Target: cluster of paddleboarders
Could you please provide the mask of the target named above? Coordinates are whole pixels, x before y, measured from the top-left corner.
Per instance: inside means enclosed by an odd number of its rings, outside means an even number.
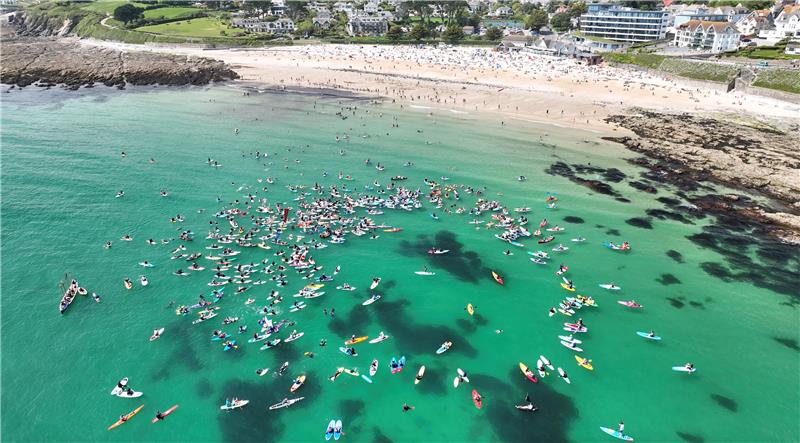
[[[424,179],[427,191],[400,186],[408,177],[397,175],[383,185],[376,179],[359,192],[347,186],[356,179],[339,172],[340,183],[326,186],[316,183],[310,187],[293,184],[285,187],[295,196],[293,203],[271,202],[265,197],[269,186],[281,182],[277,177],[259,178],[257,186],[241,185],[235,191],[239,197],[226,203],[218,196],[221,206],[210,220],[204,250],[191,230],[180,228],[179,246],[171,251],[169,261],[186,265],[173,265],[172,276],[186,278],[206,272],[210,294],[200,293],[195,304],[180,304],[174,311],[177,316],[192,318],[191,325],[199,325],[211,321],[210,342],[225,352],[239,352],[248,345],[258,345],[262,352],[302,339],[306,333],[295,328],[287,335],[282,332],[284,327],[298,326],[299,319],[290,317],[314,303],[333,287],[341,294],[358,289],[347,282],[337,283],[342,267],[326,272],[313,256],[316,251],[344,243],[354,236],[370,240],[403,232],[402,228],[376,222],[372,219],[390,210],[411,212],[422,208],[424,200],[435,209],[430,216],[437,221],[443,215],[469,214],[476,229],[501,230],[495,237],[511,246],[525,250],[524,239],[532,236],[540,246],[554,241],[566,229],[543,219],[533,233],[527,230],[529,207],[520,207],[511,211],[499,201],[485,199],[485,189],[446,183],[450,178]],[[556,272],[567,295],[548,314],[574,317],[581,309],[599,306],[593,297],[580,294],[574,282],[567,277],[570,268],[562,262]],[[568,334],[558,336],[561,345],[573,352],[577,365],[588,371],[594,370],[591,359],[584,357],[580,336],[589,330],[582,318],[562,324]],[[537,384],[554,370],[566,384],[572,384],[567,371],[540,354],[533,371],[523,362],[519,362],[519,369],[527,380]],[[346,359],[361,355],[356,348],[371,351],[391,337],[381,331],[375,338],[353,334],[338,349]],[[343,373],[372,384],[380,368],[379,359],[372,358],[367,374],[360,373],[357,367],[338,367],[329,380],[334,383]],[[374,276],[368,286],[369,297],[357,309],[380,309],[382,296],[378,291],[383,278]],[[247,291],[246,310],[215,320],[228,300]],[[561,243],[549,251],[526,251],[534,265],[546,265],[552,254],[565,254],[570,248]],[[128,379],[123,377],[110,393],[121,398],[138,398],[144,394],[127,387]],[[341,419],[332,419],[325,428],[325,440],[338,439],[344,434]],[[61,301],[62,313],[82,289],[73,279]],[[219,410],[233,411],[247,406],[251,401],[237,397],[227,398]],[[256,369],[256,375],[280,377],[289,372],[290,362],[286,361],[274,372],[269,367]],[[408,364],[406,356],[391,357],[387,366],[391,374],[400,374]],[[287,408],[302,401],[304,397],[286,397],[266,407],[270,411]],[[508,406],[525,413],[532,413],[540,409],[526,393],[523,402]],[[280,289],[298,280],[303,286],[285,304]],[[299,393],[307,380],[301,370],[287,387],[291,394]],[[604,433],[626,441],[634,440],[624,433],[624,425],[621,421],[616,429],[601,427]],[[603,246],[618,253],[630,253],[631,245],[626,240],[619,245],[607,241]],[[464,369],[456,368],[453,384],[454,388],[471,381]],[[262,285],[273,285],[263,306],[251,306],[258,302],[257,292]],[[486,405],[485,398],[476,388],[469,393],[474,406],[480,410]],[[430,358],[438,358],[456,346],[453,341],[446,339]],[[144,404],[119,418],[109,429],[121,426],[143,409]],[[424,252],[431,257],[445,256],[451,251],[431,244]],[[546,209],[556,209],[559,197],[548,192],[545,201]],[[157,410],[153,423],[162,420],[177,409],[176,405],[163,412]],[[476,200],[471,209],[461,205],[462,194],[473,195]],[[656,342],[662,338],[651,331],[636,331],[643,338]],[[426,267],[414,273],[419,278],[432,278],[437,274]],[[424,364],[417,369],[414,384],[422,383],[427,369]],[[619,304],[631,309],[643,309],[635,300],[619,300]],[[164,335],[165,327],[153,329],[150,341],[156,341]],[[492,271],[491,278],[504,287],[507,283],[500,272]],[[691,373],[696,370],[690,362],[672,370]],[[148,240],[147,244],[153,246],[169,244],[174,239]],[[623,289],[612,282],[599,285],[609,292]],[[157,267],[148,260],[142,260],[138,264],[149,271]],[[128,291],[136,287],[131,279],[125,278],[122,286]],[[470,303],[465,309],[470,318],[475,315],[476,307]],[[185,222],[181,214],[169,219],[171,224]],[[587,240],[577,235],[570,240],[578,246]],[[138,278],[141,288],[150,285],[147,276]],[[334,309],[320,306],[326,315],[334,316]],[[328,340],[322,337],[318,347],[325,349]],[[403,413],[414,410],[413,406],[403,404]],[[379,162],[374,169],[380,172],[387,168]],[[222,166],[210,158],[207,163],[213,167]],[[125,234],[121,240],[132,241],[133,235]],[[267,158],[266,154],[257,153],[256,160]],[[503,252],[507,256],[514,255],[510,247]],[[262,259],[255,259],[256,253],[269,255]],[[305,357],[314,358],[314,352],[304,352]],[[490,221],[478,218],[488,214]],[[372,167],[371,159],[364,166]],[[173,300],[167,307],[176,307]]]

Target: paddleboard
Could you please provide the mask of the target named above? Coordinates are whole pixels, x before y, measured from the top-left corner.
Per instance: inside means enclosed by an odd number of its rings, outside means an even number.
[[[537,360],[537,371],[539,374],[540,378],[544,378],[546,375],[546,373],[544,369],[545,367],[541,359],[542,358],[538,359]]]
[[[284,343],[293,341],[300,338],[300,337],[304,336],[304,332],[301,332],[294,335],[295,336],[290,336],[285,339],[284,338]]]
[[[469,315],[474,315],[474,307],[471,303],[469,304],[468,304],[466,308]]]
[[[548,369],[553,370],[555,369],[553,365],[551,363],[545,356],[541,355],[539,357],[544,365],[548,368]]]
[[[671,370],[676,371],[690,373],[692,373],[696,371],[696,368],[688,369],[684,366],[676,366],[671,368],[673,369]]]
[[[239,402],[235,404],[227,405],[229,404],[221,405],[220,408],[222,410],[232,410],[237,409],[243,407],[249,403],[249,400],[239,400]]]
[[[339,440],[341,436],[343,433],[343,425],[341,420],[337,420],[335,425],[334,436],[334,440]]]
[[[361,374],[361,378],[362,378],[366,381],[371,384],[373,383],[372,379],[365,374]]]
[[[416,275],[427,276],[431,276],[435,275],[435,272],[421,271],[416,271],[415,273]]]
[[[521,362],[519,362],[519,368],[526,378],[535,383],[539,382],[538,381],[535,376],[533,372],[528,368],[528,366]]]
[[[620,287],[615,285],[609,284],[599,284],[599,287],[610,290],[619,290],[622,288]]]
[[[422,365],[419,370],[417,375],[414,381],[414,384],[419,384],[419,383],[423,377],[426,369],[424,365]]]
[[[390,338],[390,336],[386,335],[382,335],[384,336],[379,336],[369,341],[370,344],[375,344],[381,342]]]
[[[618,433],[620,432],[613,429],[612,429],[604,427],[600,427],[601,430],[609,435],[610,435],[616,438],[626,441],[631,441],[635,440],[632,437]]]
[[[130,395],[125,391],[121,391],[114,395],[118,396],[116,397],[125,398],[137,398],[142,396],[143,392],[138,391],[134,391],[132,390]]]
[[[574,288],[570,288],[568,284],[562,282],[561,284],[560,282],[560,286],[566,290],[571,292],[575,292],[576,289],[573,287]]]
[[[331,439],[333,436],[336,422],[334,421],[336,420],[330,420],[330,421],[326,429],[325,438],[326,441]]]
[[[298,390],[304,383],[306,379],[306,375],[301,375],[295,379],[292,385],[289,390],[291,391],[289,392],[294,392]]]
[[[381,280],[379,277],[378,279],[374,280],[373,281],[370,286],[370,290],[374,290],[379,284]]]
[[[454,379],[453,383],[453,387],[456,388],[459,386],[460,382],[460,377],[458,376],[457,375]]]
[[[459,375],[463,380],[463,381],[468,383],[469,381],[468,377],[466,377],[466,373],[460,368],[457,368],[457,372]]]
[[[573,337],[560,335],[559,334],[558,338],[566,342],[569,342],[577,344],[582,344],[582,341],[577,339],[571,338]]]
[[[155,423],[162,420],[167,416],[176,410],[179,406],[180,405],[175,405],[170,408],[161,414],[162,416],[163,417],[159,420],[158,418],[153,418],[150,423]]]
[[[128,377],[125,377],[119,381],[117,385],[111,391],[111,395],[115,395],[121,391],[123,387],[127,386],[128,381]]]
[[[372,297],[371,297],[362,303],[363,306],[365,306],[369,305],[373,303],[381,298],[381,297],[382,296],[377,294]]]
[[[370,376],[374,376],[377,372],[378,367],[379,363],[377,359],[374,359],[371,364],[370,367],[369,372]]]
[[[583,349],[578,347],[574,347],[572,343],[564,341],[560,341],[561,344],[569,349],[574,351],[577,352],[581,352],[584,350]]]
[[[571,384],[570,380],[569,379],[566,375],[567,375],[565,371],[563,371],[563,369],[559,367],[557,369],[560,376],[567,384]]]

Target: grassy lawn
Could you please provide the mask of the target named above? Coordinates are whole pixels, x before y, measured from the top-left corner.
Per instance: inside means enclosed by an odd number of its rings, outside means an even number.
[[[165,7],[167,8],[162,8],[147,10],[143,13],[145,19],[172,19],[190,15],[198,12],[202,12],[203,10],[197,8],[185,7]]]
[[[154,33],[173,36],[198,37],[220,37],[222,31],[231,32],[235,31],[215,17],[204,17],[195,19],[142,27],[135,29],[138,31]]]
[[[756,86],[779,90],[796,94],[800,94],[800,71],[785,69],[763,69],[758,72],[753,85]]]
[[[103,0],[101,1],[97,1],[84,4],[81,5],[81,9],[88,11],[104,14],[112,14],[114,9],[129,2],[124,0]],[[133,3],[134,5],[140,7],[144,7],[148,5],[146,5],[134,2]]]
[[[606,53],[602,56],[608,60],[620,63],[631,64],[637,65],[653,69],[657,69],[665,59],[665,57],[659,55],[647,53]]]
[[[694,62],[677,59],[665,59],[661,65],[660,70],[670,73],[689,78],[719,82],[728,82],[736,75],[737,69],[735,66],[710,63]]]

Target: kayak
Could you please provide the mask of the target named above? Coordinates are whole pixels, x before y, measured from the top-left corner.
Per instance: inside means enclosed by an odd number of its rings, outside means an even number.
[[[540,358],[542,362],[545,366],[551,370],[552,370],[556,369],[554,367],[549,360],[545,356],[541,355],[540,354]]]
[[[362,336],[354,339],[352,339],[345,341],[345,345],[351,345],[359,343],[364,341],[367,340],[368,336]]]
[[[526,378],[535,383],[539,382],[535,375],[528,367],[528,366],[521,362],[519,362],[519,367],[521,371],[525,376]]]
[[[503,285],[504,285],[504,279],[495,272],[493,270],[491,273],[493,278],[498,284]]]
[[[476,407],[476,408],[481,409],[482,407],[482,398],[478,392],[476,391],[478,390],[473,389],[472,394],[472,399]]]
[[[561,344],[569,349],[574,351],[577,352],[581,352],[584,350],[574,345],[574,343],[564,341],[560,341]]]
[[[417,375],[414,381],[414,384],[419,384],[419,383],[423,377],[426,369],[424,365],[422,365],[419,370]]]
[[[571,289],[568,284],[562,282],[560,285],[561,287],[568,291],[573,292],[576,290],[573,286]]]
[[[238,346],[236,346],[236,340],[232,340],[229,342],[227,342],[224,344],[223,351],[228,351],[231,349],[238,349]]]
[[[575,358],[579,366],[580,366],[588,370],[593,370],[593,367],[591,363],[591,360],[585,359],[576,355]]]
[[[306,375],[301,375],[295,379],[291,387],[290,388],[290,392],[294,392],[298,390],[304,383],[306,379]]]
[[[474,307],[471,303],[467,305],[466,309],[469,315],[474,315]]]
[[[635,440],[631,437],[620,433],[620,432],[613,429],[608,428],[604,427],[600,427],[601,430],[609,435],[610,435],[616,438],[626,441],[632,441]]]
[[[600,284],[599,287],[610,290],[620,290],[621,288],[621,287],[611,284]]]
[[[648,332],[638,331],[637,330],[636,334],[642,337],[652,340],[660,341],[662,338],[659,336],[653,336],[651,337]]]
[[[164,332],[165,328],[159,328],[161,329],[154,330],[153,335],[152,334],[149,340],[151,341],[154,341],[160,338],[161,334]]]
[[[326,429],[325,438],[325,440],[330,440],[333,436],[336,423],[335,420],[330,420],[330,421]]]
[[[170,408],[161,414],[162,418],[161,419],[157,418],[153,418],[150,423],[155,423],[159,421],[163,420],[163,418],[175,411],[179,406],[180,405],[175,405]]]
[[[634,301],[623,301],[622,300],[618,301],[619,304],[632,308],[642,308],[643,306],[639,304]]]
[[[343,425],[341,420],[337,420],[335,425],[334,432],[334,440],[339,440],[341,436],[343,433]]]
[[[117,427],[131,419],[134,416],[144,407],[144,404],[140,405],[140,406],[129,413],[124,415],[124,420],[121,419],[117,421],[113,424],[108,427],[109,428],[106,429],[111,430]]]
[[[671,368],[673,369],[671,370],[676,371],[683,372],[692,373],[696,371],[696,368],[688,369],[684,366],[676,366]]]
[[[565,371],[563,371],[563,369],[559,367],[557,369],[560,376],[567,384],[571,384],[571,383]]]

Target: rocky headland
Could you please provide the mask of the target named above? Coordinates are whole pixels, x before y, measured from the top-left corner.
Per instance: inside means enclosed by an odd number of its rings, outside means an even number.
[[[628,114],[609,116],[606,121],[631,131],[635,135],[620,137],[603,137],[607,140],[619,142],[631,150],[647,156],[632,161],[651,170],[650,179],[673,183],[686,190],[696,190],[700,182],[720,183],[735,189],[744,189],[770,198],[772,202],[766,203],[738,195],[720,195],[715,198],[691,199],[691,203],[711,213],[725,213],[762,225],[768,233],[786,242],[800,244],[800,143],[800,129],[796,126],[784,131],[762,124],[726,121],[689,114],[669,114],[637,109]]]
[[[212,82],[236,79],[240,76],[223,62],[207,58],[131,51],[123,51],[107,48],[88,47],[70,39],[14,36],[3,38],[0,54],[0,83],[16,85],[22,87],[34,84],[41,86],[63,85],[71,89],[98,84],[122,88],[126,85],[204,85]]]

